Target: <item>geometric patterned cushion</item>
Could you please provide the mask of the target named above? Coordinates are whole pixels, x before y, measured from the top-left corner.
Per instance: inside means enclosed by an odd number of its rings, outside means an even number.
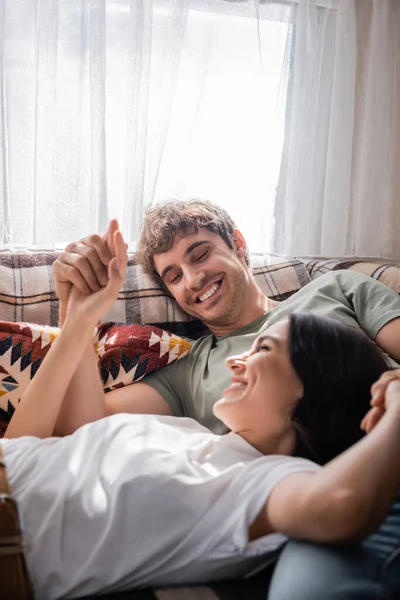
[[[120,323],[104,323],[96,327],[94,338],[95,349],[99,357],[99,369],[105,392],[139,381],[147,374],[153,372],[186,355],[191,347],[191,342],[153,326],[137,325],[127,325]]]
[[[93,337],[94,347],[98,355],[98,365],[105,392],[134,383],[150,373],[184,356],[191,349],[191,343],[154,326],[128,325],[117,323],[104,323],[95,328]],[[26,323],[0,322],[0,438],[4,433],[5,429],[23,393],[38,369],[60,330],[56,328]]]
[[[0,322],[0,420],[1,438],[7,425],[22,394],[35,374],[52,343],[58,334],[58,328],[43,327],[36,325],[30,325],[26,323],[16,323]]]

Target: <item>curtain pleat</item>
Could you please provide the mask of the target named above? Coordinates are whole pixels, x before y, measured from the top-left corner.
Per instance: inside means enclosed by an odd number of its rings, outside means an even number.
[[[288,97],[287,126],[275,209],[274,252],[283,255],[337,257],[348,256],[400,259],[400,204],[398,200],[399,171],[394,165],[398,163],[400,142],[400,120],[398,106],[400,74],[400,2],[396,0],[337,0],[328,6],[320,6],[310,0],[298,0],[293,6],[295,41],[292,48],[292,83]]]

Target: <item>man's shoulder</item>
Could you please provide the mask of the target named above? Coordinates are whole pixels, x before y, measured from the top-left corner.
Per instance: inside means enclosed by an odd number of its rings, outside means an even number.
[[[363,273],[348,269],[339,269],[337,270],[332,270],[325,273],[314,279],[294,294],[294,296],[300,293],[306,293],[311,291],[311,290],[333,285],[338,285],[343,288],[348,287],[356,287],[361,284],[372,285],[377,282],[369,276]]]
[[[188,364],[193,362],[197,362],[200,356],[204,356],[212,348],[215,338],[213,334],[208,334],[201,337],[196,340],[191,341],[191,347],[188,353],[184,356],[170,364],[165,367],[161,370],[163,371],[166,369],[171,369],[171,368],[175,371],[186,371]]]
[[[341,269],[332,272],[336,280],[342,288],[344,290],[353,291],[360,290],[367,290],[371,293],[374,289],[378,292],[383,290],[388,287],[385,286],[375,278],[367,274],[350,269]]]

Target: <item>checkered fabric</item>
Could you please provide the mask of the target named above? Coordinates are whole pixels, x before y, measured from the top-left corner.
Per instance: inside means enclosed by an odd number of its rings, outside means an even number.
[[[44,325],[56,326],[58,317],[58,303],[54,290],[52,263],[58,257],[56,253],[37,253],[1,251],[0,256],[0,320],[4,321],[37,323]],[[168,293],[155,279],[143,273],[133,254],[129,257],[126,280],[118,299],[108,314],[104,316],[104,321],[145,324],[152,324],[178,335],[195,339],[204,334],[204,327],[200,322],[188,316]],[[270,297],[276,300],[284,300],[311,280],[302,260],[291,260],[272,265],[272,259],[267,256],[253,256],[252,262],[255,279],[262,290]]]
[[[388,263],[377,261],[354,259],[307,259],[304,262],[312,280],[332,270],[348,269],[360,272],[373,278],[388,286],[398,293],[400,293],[400,263]]]

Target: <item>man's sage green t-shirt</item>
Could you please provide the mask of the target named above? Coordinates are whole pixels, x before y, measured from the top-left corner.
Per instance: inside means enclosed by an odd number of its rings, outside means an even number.
[[[286,318],[291,312],[305,312],[342,319],[351,325],[361,327],[373,340],[384,325],[393,319],[400,316],[400,298],[398,294],[385,285],[365,275],[348,270],[330,272],[311,282],[276,307],[247,326],[227,336],[218,338],[214,335],[209,335],[196,341],[188,355],[157,372],[146,377],[143,381],[158,391],[169,405],[174,415],[190,417],[201,423],[215,433],[222,433],[226,428],[213,414],[213,406],[230,383],[231,374],[225,364],[226,357],[248,351],[258,334],[272,324]],[[398,365],[391,359],[392,366]]]

